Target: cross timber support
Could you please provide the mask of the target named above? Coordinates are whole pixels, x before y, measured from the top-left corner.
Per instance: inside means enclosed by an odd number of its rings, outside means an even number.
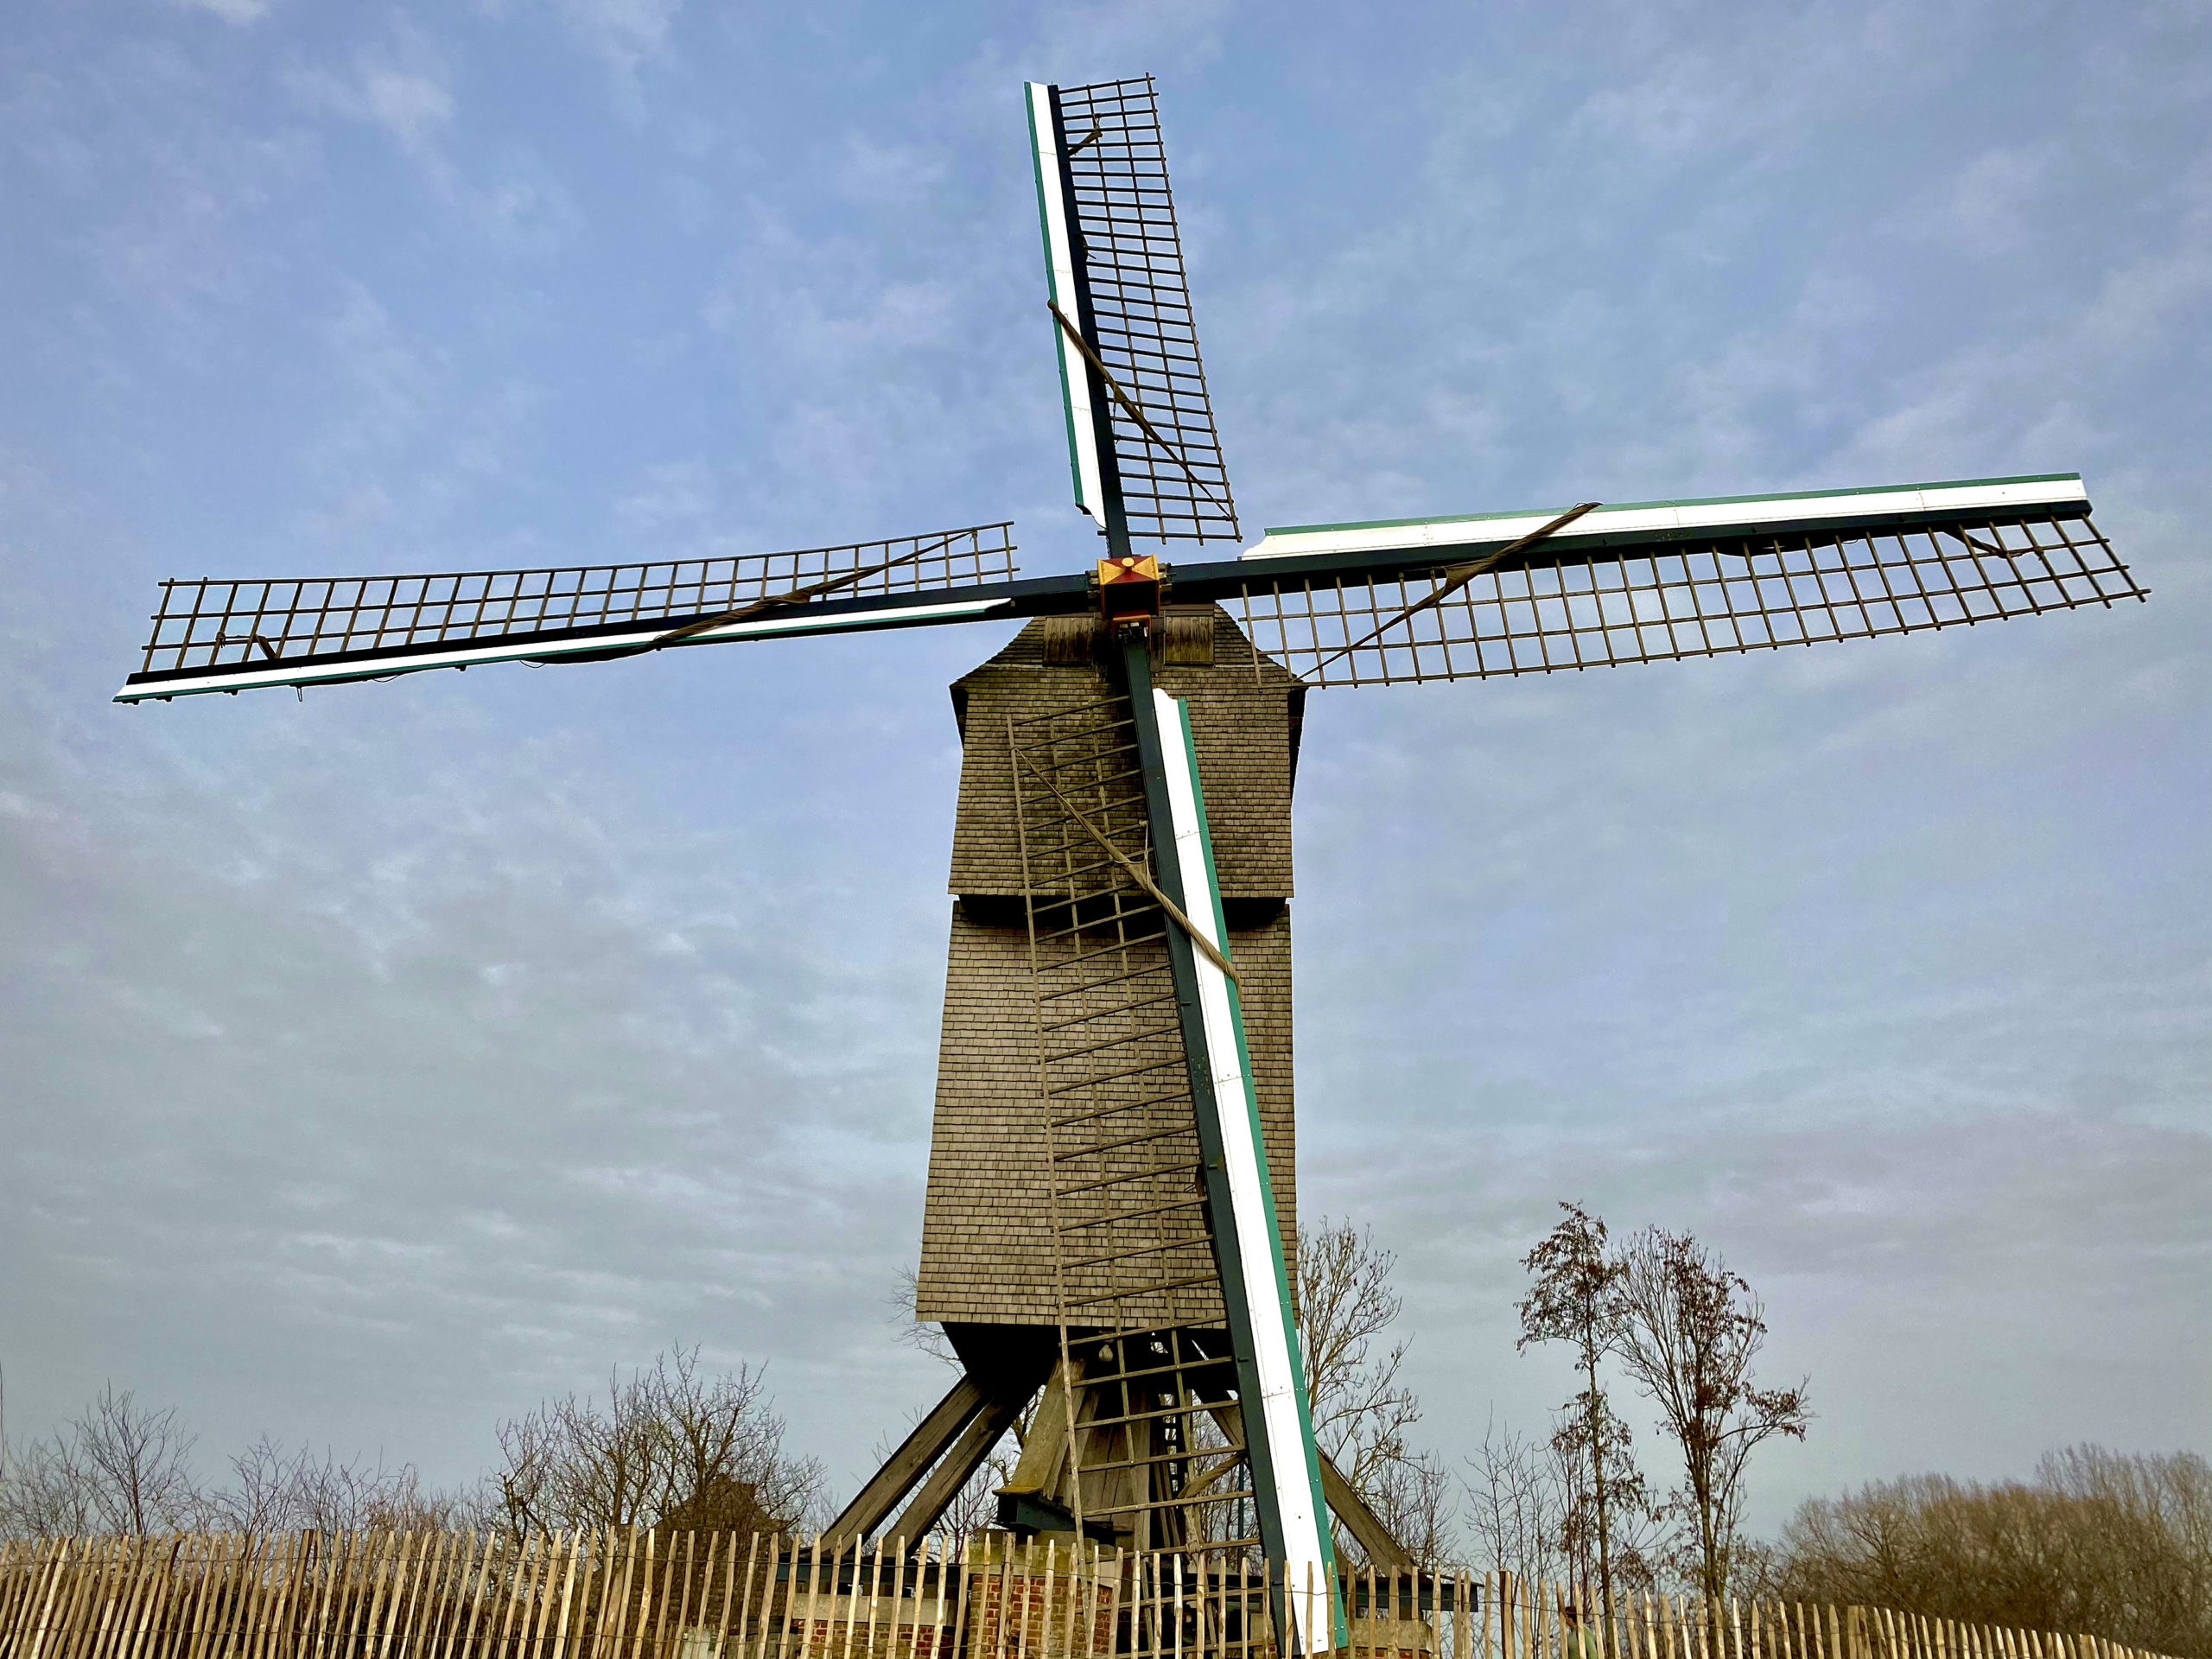
[[[997,1377],[988,1388],[970,1371],[964,1374],[899,1446],[824,1533],[829,1538],[855,1539],[876,1535],[903,1498],[915,1493],[887,1535],[916,1541],[929,1532],[1014,1422],[1034,1390],[1034,1385]]]

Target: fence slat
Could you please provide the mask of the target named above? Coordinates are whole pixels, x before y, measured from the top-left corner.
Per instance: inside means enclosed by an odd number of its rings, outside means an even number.
[[[1510,1570],[1346,1566],[1332,1585],[1309,1568],[1302,1585],[1245,1551],[1206,1542],[1139,1552],[1061,1535],[1020,1541],[1002,1534],[879,1540],[612,1528],[523,1535],[437,1530],[205,1534],[0,1540],[0,1659],[1109,1659],[1117,1649],[1155,1659],[1287,1659],[1275,1612],[1303,1611],[1315,1659],[1336,1646],[1329,1617],[1339,1601],[1351,1623],[1338,1659],[2164,1659],[2107,1636],[1988,1624],[1886,1606],[1604,1592],[1569,1577],[1521,1579]]]

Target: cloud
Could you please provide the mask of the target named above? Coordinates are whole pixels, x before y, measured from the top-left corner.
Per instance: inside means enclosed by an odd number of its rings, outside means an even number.
[[[165,1306],[159,1327],[232,1306],[177,1350],[222,1369],[272,1340],[363,1354],[415,1353],[440,1378],[492,1364],[512,1377],[589,1374],[612,1344],[646,1352],[674,1327],[815,1365],[835,1351],[834,1325],[804,1337],[826,1291],[868,1305],[909,1249],[925,1120],[890,1084],[926,1058],[930,1022],[904,982],[942,943],[895,937],[866,969],[823,948],[812,897],[752,875],[736,851],[607,817],[579,774],[547,790],[546,753],[444,766],[467,720],[362,729],[359,701],[318,714],[307,703],[245,768],[200,774],[162,758],[176,727],[142,722],[98,740],[110,763],[89,771],[35,742],[10,741],[0,755],[0,900],[30,993],[0,1014],[10,1049],[29,1034],[120,1025],[135,1034],[118,1043],[47,1042],[17,1087],[75,1109],[14,1121],[3,1199],[9,1259],[67,1262],[115,1313]],[[11,1328],[52,1355],[74,1348],[55,1326],[76,1317],[11,1277]],[[340,803],[372,776],[401,785],[375,825]],[[33,713],[18,698],[7,724],[15,734],[77,723],[49,702]],[[683,875],[677,905],[667,878],[709,865],[734,873],[711,892]],[[111,780],[124,753],[141,784],[118,794]],[[737,1302],[702,1332],[698,1308]],[[772,1344],[741,1335],[765,1320]]]
[[[944,149],[906,143],[880,143],[861,132],[845,134],[843,156],[838,169],[839,188],[857,201],[882,204],[911,204],[925,197],[944,181],[950,170],[950,156]]]
[[[613,70],[619,87],[633,98],[639,70],[665,54],[676,18],[682,10],[683,0],[558,0],[560,15],[573,40]]]
[[[416,168],[438,200],[459,211],[487,242],[506,252],[542,257],[572,238],[582,226],[582,216],[569,188],[530,147],[512,142],[472,146],[466,164],[456,157],[459,106],[450,61],[434,38],[404,17],[395,20],[383,38],[358,45],[342,67],[292,65],[285,77],[295,99],[312,112],[368,125],[385,134]]]
[[[171,3],[181,10],[204,11],[234,27],[245,27],[262,21],[276,9],[280,0],[171,0]]]
[[[209,313],[234,307],[261,293],[285,266],[284,213],[316,174],[313,142],[297,129],[244,118],[226,93],[227,78],[175,43],[130,39],[92,60],[19,75],[0,88],[0,139],[22,164],[17,172],[42,260],[66,259],[75,267],[70,302],[40,308],[38,326],[53,334],[95,325],[86,304],[99,289],[127,297],[131,311],[116,321],[131,333],[133,318],[160,319],[154,333],[165,355],[187,359],[204,346]]]
[[[1990,255],[2016,251],[2029,242],[2031,220],[2029,210],[2051,169],[2055,151],[2051,145],[2000,147],[1986,151],[1968,162],[1929,198],[1921,211],[1931,235],[1949,238],[1973,253]]]
[[[1357,1153],[1324,1130],[1307,1169],[1302,1202],[1371,1221],[1382,1244],[1398,1250],[1414,1343],[1412,1372],[1428,1410],[1421,1435],[1452,1460],[1471,1449],[1491,1408],[1524,1430],[1541,1426],[1573,1386],[1556,1357],[1540,1350],[1515,1357],[1513,1302],[1525,1289],[1516,1257],[1556,1219],[1555,1199],[1584,1202],[1622,1234],[1654,1220],[1715,1247],[1764,1300],[1770,1332],[1762,1373],[1771,1382],[1809,1374],[1818,1420],[1805,1447],[1762,1458],[1755,1467],[1755,1528],[1770,1531],[1802,1493],[1927,1469],[1985,1476],[2024,1471],[2050,1444],[2078,1438],[2149,1447],[2187,1444],[2211,1400],[2212,1333],[2199,1322],[2174,1329],[2162,1312],[2212,1268],[2212,1236],[2196,1197],[2212,1174],[2212,1135],[2104,1122],[2062,1113],[1964,1119],[1872,1133],[1857,1122],[1785,1129],[1752,1122],[1655,1133],[1557,1129],[1484,1135],[1474,1156],[1362,1132]],[[2020,1351],[2035,1332],[2065,1347],[2069,1363],[1977,1367],[1969,1389],[1935,1355]],[[1661,1440],[1647,1433],[1641,1455],[1656,1478],[1674,1478]]]
[[[452,171],[443,144],[453,128],[456,110],[449,67],[429,35],[403,16],[394,18],[384,39],[356,47],[344,69],[297,66],[287,76],[296,97],[312,110],[375,126],[388,134],[410,158],[442,179]]]

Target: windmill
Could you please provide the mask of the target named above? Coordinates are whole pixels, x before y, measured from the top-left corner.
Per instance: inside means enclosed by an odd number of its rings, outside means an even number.
[[[1152,80],[1025,88],[1075,499],[1105,543],[1092,570],[1020,580],[1007,523],[745,557],[409,576],[168,582],[124,702],[281,685],[301,688],[508,661],[590,661],[691,645],[974,621],[1020,623],[1009,644],[951,688],[963,749],[950,884],[955,900],[916,1311],[948,1333],[963,1373],[838,1517],[841,1536],[921,1535],[1023,1413],[1035,1408],[999,1517],[1016,1531],[1069,1530],[1150,1547],[1249,1537],[1296,1582],[1334,1578],[1330,1515],[1379,1560],[1402,1558],[1387,1529],[1317,1451],[1300,1370],[1294,1300],[1294,1141],[1290,1060],[1289,807],[1305,696],[1314,688],[1519,675],[1883,636],[2145,596],[2093,523],[2080,477],[2066,474],[1272,529],[1245,548],[1198,350]],[[1168,562],[1160,549],[1185,541],[1199,556]]]

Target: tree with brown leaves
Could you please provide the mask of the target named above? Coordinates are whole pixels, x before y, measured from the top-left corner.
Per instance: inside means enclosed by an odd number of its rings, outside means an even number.
[[[1611,1410],[1599,1378],[1599,1363],[1616,1344],[1627,1313],[1623,1292],[1626,1268],[1610,1251],[1605,1224],[1575,1204],[1561,1200],[1565,1217],[1522,1261],[1533,1282],[1528,1295],[1516,1306],[1522,1327],[1516,1351],[1525,1351],[1531,1343],[1563,1342],[1569,1345],[1585,1386],[1565,1408],[1553,1448],[1562,1470],[1572,1474],[1588,1470],[1587,1503],[1569,1505],[1563,1541],[1574,1556],[1586,1554],[1574,1547],[1586,1529],[1593,1535],[1602,1607],[1610,1611],[1613,1604],[1611,1522],[1620,1472],[1640,1491],[1642,1478],[1635,1474],[1629,1428]]]
[[[1649,1226],[1634,1236],[1622,1254],[1620,1289],[1623,1308],[1615,1351],[1627,1372],[1655,1405],[1681,1457],[1684,1482],[1675,1499],[1690,1534],[1688,1565],[1709,1604],[1726,1594],[1738,1545],[1747,1462],[1758,1446],[1777,1434],[1802,1440],[1812,1416],[1806,1379],[1790,1389],[1766,1389],[1755,1385],[1751,1368],[1764,1342],[1764,1305],[1715,1253],[1690,1236]]]

